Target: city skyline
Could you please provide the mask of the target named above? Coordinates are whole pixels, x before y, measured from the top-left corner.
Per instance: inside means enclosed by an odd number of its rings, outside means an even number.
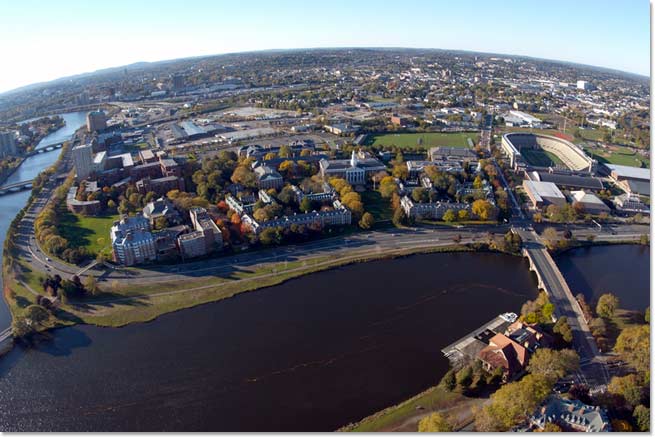
[[[29,2],[7,5],[0,21],[0,38],[14,42],[0,48],[0,55],[7,59],[20,59],[18,66],[0,72],[0,93],[37,83],[129,64],[253,51],[325,48],[392,47],[454,50],[522,56],[607,68],[648,76],[650,67],[648,2],[633,1],[622,4],[622,20],[616,20],[614,3],[609,1],[577,2],[571,5],[560,1],[549,2],[549,8],[527,10],[515,1],[505,2],[502,8],[490,8],[477,1],[465,1],[457,4],[408,2],[401,11],[380,11],[373,2],[366,1],[351,5],[341,2],[332,3],[325,12],[312,5],[301,9],[296,1],[286,1],[272,6],[262,2],[254,2],[246,15],[237,6],[227,3],[215,4],[201,1],[183,10],[177,10],[172,2],[162,2],[156,10],[148,3],[130,6],[129,14],[125,14],[127,3],[117,2],[112,8],[70,0],[64,8],[44,4],[36,8]],[[75,55],[62,62],[61,50],[43,51],[44,41],[72,51]],[[348,24],[367,13],[374,15],[375,25],[365,20],[365,26]],[[26,26],[22,18],[29,9],[32,26]],[[542,33],[534,33],[540,23],[550,26]],[[504,18],[513,25],[504,25]]]

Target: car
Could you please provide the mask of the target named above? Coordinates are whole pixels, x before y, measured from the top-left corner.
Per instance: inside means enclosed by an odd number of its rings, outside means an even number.
[[[48,257],[46,257],[45,260],[49,262],[52,260]]]

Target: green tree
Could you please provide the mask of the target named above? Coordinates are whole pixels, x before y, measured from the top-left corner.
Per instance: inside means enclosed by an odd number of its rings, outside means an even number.
[[[168,219],[164,216],[160,216],[155,219],[154,224],[154,228],[158,230],[165,229],[168,225]]]
[[[598,301],[596,309],[597,314],[601,317],[610,319],[614,314],[619,305],[619,299],[614,295],[610,293],[606,293],[601,296]]]
[[[281,236],[277,229],[273,228],[266,228],[260,233],[259,238],[260,242],[264,245],[270,246],[271,245],[279,244],[281,240]]]
[[[569,343],[573,340],[572,330],[565,316],[561,316],[554,325],[553,330],[554,333],[559,334],[564,342]]]
[[[644,432],[648,432],[650,429],[650,412],[649,408],[641,404],[636,406],[633,412],[633,417],[635,421],[638,430]]]
[[[442,378],[440,381],[439,386],[448,391],[453,391],[456,387],[457,382],[456,378],[456,374],[455,370],[451,368]]]
[[[640,404],[644,394],[644,388],[638,376],[634,374],[629,374],[622,377],[613,376],[608,386],[608,390],[610,393],[622,396],[629,405],[634,406]]]
[[[434,412],[420,420],[418,426],[418,432],[453,432],[453,427],[449,422],[446,416],[438,412]]]
[[[99,290],[96,278],[92,275],[88,275],[85,279],[84,283],[84,287],[87,291],[93,295],[96,295],[99,291]]]
[[[417,187],[412,190],[412,191],[411,195],[413,200],[418,203],[424,203],[428,201],[429,199],[429,194],[427,189],[422,187]]]
[[[300,210],[306,213],[312,211],[313,207],[313,206],[312,202],[310,198],[305,196],[301,201],[299,206]]]
[[[640,372],[645,372],[649,371],[650,365],[650,350],[649,345],[650,329],[650,325],[638,325],[634,326],[629,326],[622,330],[617,339],[614,349],[627,362]]]
[[[540,348],[531,356],[527,370],[532,374],[541,375],[553,381],[554,382],[579,368],[579,356],[574,350],[566,349],[559,351],[546,348]]]
[[[556,229],[552,227],[548,227],[543,231],[542,236],[548,249],[553,251],[557,247],[559,240],[559,236]]]
[[[49,318],[50,314],[43,306],[34,304],[27,307],[25,311],[25,318],[31,320],[32,322],[40,324],[41,323]]]
[[[457,217],[454,211],[450,209],[443,214],[442,220],[446,222],[451,222],[455,221]]]
[[[473,380],[473,372],[471,366],[464,367],[456,373],[456,379],[457,383],[461,388],[465,389],[469,387]]]
[[[363,229],[368,229],[372,228],[375,222],[374,218],[372,214],[368,212],[366,212],[362,215],[362,219],[359,222],[359,226]]]

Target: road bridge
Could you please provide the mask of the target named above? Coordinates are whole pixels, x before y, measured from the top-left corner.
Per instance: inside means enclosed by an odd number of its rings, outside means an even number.
[[[531,270],[536,274],[539,287],[547,293],[551,302],[555,307],[554,317],[565,317],[573,333],[573,344],[583,364],[581,371],[585,381],[592,385],[603,386],[608,383],[608,373],[605,367],[603,358],[590,331],[584,316],[582,309],[555,262],[534,231],[513,230],[521,236],[523,243],[522,253],[529,261]]]
[[[34,179],[4,185],[0,187],[0,196],[24,190],[31,189]]]
[[[28,157],[52,151],[57,149],[61,149],[62,148],[64,143],[62,142],[63,143],[58,143],[49,145],[45,147],[39,148],[25,154],[25,157]]]

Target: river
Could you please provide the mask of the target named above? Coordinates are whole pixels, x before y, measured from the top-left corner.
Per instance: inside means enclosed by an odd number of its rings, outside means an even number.
[[[62,149],[57,149],[50,152],[46,152],[29,157],[22,164],[7,180],[4,184],[9,184],[32,179],[56,161]],[[0,247],[3,246],[9,224],[20,210],[25,206],[30,195],[30,191],[22,191],[0,197]],[[37,149],[69,140],[75,131],[85,124],[86,112],[76,112],[74,113],[59,114],[64,118],[66,125],[43,138],[37,145]],[[11,322],[10,314],[3,300],[0,306],[0,330],[5,329]]]

